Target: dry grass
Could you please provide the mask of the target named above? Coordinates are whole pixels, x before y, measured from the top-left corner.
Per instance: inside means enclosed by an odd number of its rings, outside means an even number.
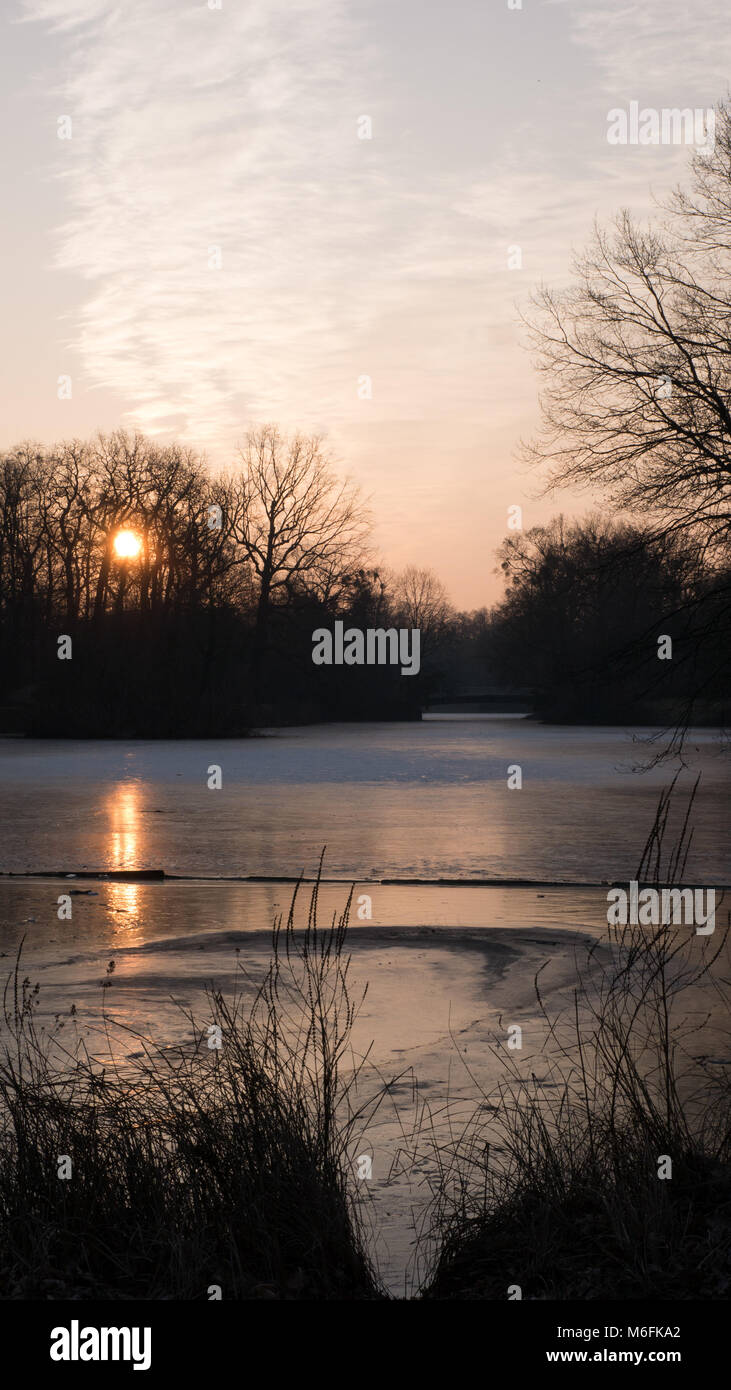
[[[363,1113],[354,1102],[358,1066],[344,1066],[356,1007],[350,995],[344,947],[349,908],[326,929],[317,927],[318,885],[314,885],[303,928],[295,926],[296,892],[286,922],[275,922],[270,968],[254,997],[242,987],[231,1000],[209,993],[209,1017],[201,1027],[190,1018],[192,1046],[173,1050],[144,1041],[140,1058],[112,1068],[95,1063],[82,1042],[66,1043],[67,1032],[46,1033],[35,1024],[36,991],[20,978],[20,960],[5,992],[3,1050],[0,1056],[0,1297],[8,1298],[206,1299],[210,1285],[221,1285],[223,1298],[377,1298],[381,1293],[364,1249],[358,1212],[351,1194],[348,1146]],[[72,1179],[58,1178],[60,1155],[72,1158]],[[209,1047],[210,1025],[221,1028],[222,1048]]]
[[[726,931],[700,938],[689,927],[628,925],[609,929],[610,964],[597,965],[597,950],[579,971],[571,1019],[549,1015],[537,976],[536,993],[548,1034],[544,1058],[550,1085],[539,1089],[511,1054],[498,1050],[507,1071],[497,1096],[483,1097],[493,1112],[487,1119],[483,1105],[452,1143],[435,1146],[436,1171],[428,1234],[437,1251],[422,1290],[424,1298],[506,1299],[510,1285],[519,1285],[523,1298],[554,1299],[631,1298],[725,1298],[731,1281],[731,1090],[727,1066],[698,1054],[693,1043],[707,1019],[689,1019],[685,1001],[702,986],[708,1014],[721,1018],[727,1035],[729,993],[725,965]],[[680,882],[690,841],[691,794],[680,841],[666,863],[662,849],[674,783],[660,802],[636,878],[644,883]],[[660,1180],[657,1167],[663,1154],[672,1159],[672,1178]]]

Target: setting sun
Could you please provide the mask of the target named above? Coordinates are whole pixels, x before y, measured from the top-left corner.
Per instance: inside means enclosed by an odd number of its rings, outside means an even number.
[[[127,529],[123,529],[116,534],[113,541],[115,555],[122,559],[134,559],[138,557],[142,548],[142,538],[134,531]]]

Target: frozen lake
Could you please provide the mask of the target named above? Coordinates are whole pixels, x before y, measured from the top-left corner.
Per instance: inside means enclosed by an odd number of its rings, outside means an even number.
[[[396,1076],[387,1104],[359,1143],[373,1155],[371,1245],[386,1283],[396,1293],[415,1281],[413,1220],[427,1199],[428,1159],[399,1157],[419,1105],[467,1115],[475,1104],[475,1076],[488,1094],[500,1074],[495,1052],[508,1020],[524,1027],[526,1064],[542,1075],[543,1030],[535,1008],[535,971],[552,1003],[571,1007],[577,957],[606,929],[606,880],[633,877],[659,794],[676,769],[666,763],[642,774],[631,769],[652,751],[619,728],[547,728],[524,720],[436,721],[414,724],[316,726],[275,731],[247,740],[161,743],[0,741],[0,870],[21,876],[0,880],[0,978],[4,979],[24,938],[23,972],[40,985],[39,1018],[45,1025],[75,1009],[75,1025],[102,1054],[111,1045],[104,1021],[122,1024],[121,1048],[131,1051],[129,1028],[169,1045],[191,1038],[186,1009],[205,1018],[205,985],[229,991],[242,974],[256,984],[268,966],[272,917],[286,911],[293,889],[281,880],[315,872],[323,845],[330,882],[321,889],[321,923],[343,908],[350,882],[356,892],[350,942],[354,983],[369,990],[352,1039],[357,1055],[368,1054],[371,1084]],[[731,866],[724,831],[730,761],[711,731],[690,737],[678,788],[687,791],[701,772],[686,880],[710,886],[731,883]],[[173,881],[68,878],[70,874],[162,869]],[[58,896],[71,896],[72,918],[58,920]],[[508,789],[508,767],[521,767],[522,789]],[[213,764],[222,769],[220,791],[206,785]]]
[[[631,876],[651,823],[659,789],[668,783],[674,769],[666,763],[640,774],[631,769],[653,751],[621,728],[545,727],[526,720],[313,726],[275,731],[247,740],[149,742],[0,740],[0,870],[19,872],[158,868],[181,876],[274,877],[313,873],[326,844],[326,872],[338,878],[511,879],[593,883]],[[679,786],[689,789],[698,771],[702,774],[688,874],[703,883],[729,882],[731,864],[722,832],[730,762],[711,730],[691,733]],[[208,767],[221,767],[222,789],[208,789]],[[521,768],[522,790],[508,789],[508,767]]]

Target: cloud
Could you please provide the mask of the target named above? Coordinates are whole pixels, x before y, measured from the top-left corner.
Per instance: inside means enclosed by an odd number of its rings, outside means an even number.
[[[517,344],[515,303],[538,279],[566,278],[572,248],[584,242],[595,211],[604,217],[623,204],[649,211],[648,185],[669,186],[682,170],[682,150],[611,150],[605,143],[604,95],[645,94],[640,79],[666,85],[669,95],[719,61],[722,0],[704,6],[702,28],[680,0],[543,7],[559,16],[556,68],[518,112],[511,107],[509,86],[485,98],[483,140],[472,137],[468,151],[446,137],[432,161],[409,129],[420,57],[405,51],[396,84],[381,77],[379,55],[398,40],[386,7],[362,10],[347,0],[224,0],[220,10],[173,0],[27,0],[25,15],[55,33],[62,85],[56,100],[73,121],[73,140],[54,142],[56,166],[68,213],[57,231],[56,266],[77,277],[81,292],[69,343],[80,355],[86,385],[110,389],[126,404],[128,422],[152,432],[172,432],[199,446],[225,452],[251,421],[275,418],[285,425],[328,427],[345,443],[377,423],[435,418],[471,429],[484,407],[486,379],[493,398],[524,400],[529,372]],[[429,93],[433,122],[461,97],[455,85]],[[507,246],[518,243],[525,253],[522,273],[507,273]],[[375,398],[366,406],[357,398],[357,379],[373,373]],[[368,112],[374,119],[373,140],[357,139],[357,119]],[[464,34],[455,11],[455,44]]]
[[[114,9],[99,0],[35,0],[25,12],[59,32],[67,74],[59,99],[73,122],[73,139],[58,144],[63,188],[71,214],[59,230],[56,264],[86,282],[75,340],[90,384],[111,387],[129,403],[130,417],[151,431],[174,428],[203,445],[236,433],[248,419],[313,411],[313,380],[324,379],[355,325],[368,324],[376,309],[370,283],[378,260],[379,305],[386,299],[399,236],[390,228],[392,196],[370,143],[357,139],[358,101],[351,74],[366,71],[360,35],[340,0],[250,0],[244,5],[181,7],[176,0],[129,0]]]
[[[591,52],[602,74],[605,91],[673,106],[688,99],[687,94],[692,90],[705,105],[712,105],[725,94],[728,85],[731,55],[727,0],[704,0],[701,6],[688,4],[688,0],[653,0],[649,2],[605,0],[604,4],[591,4],[570,10],[573,41]]]

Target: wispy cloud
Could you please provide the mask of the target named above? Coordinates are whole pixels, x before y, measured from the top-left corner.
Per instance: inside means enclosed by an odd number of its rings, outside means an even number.
[[[446,405],[467,410],[476,375],[468,361],[479,306],[490,317],[492,341],[504,342],[518,284],[505,273],[505,243],[522,242],[527,275],[551,275],[567,265],[567,254],[594,209],[647,183],[648,168],[600,150],[601,124],[566,157],[551,130],[531,133],[531,112],[508,115],[509,158],[500,141],[484,145],[483,168],[471,167],[460,151],[412,177],[400,158],[399,135],[409,124],[409,61],[400,91],[389,93],[379,78],[377,51],[369,49],[358,7],[341,0],[223,0],[222,8],[145,0],[27,0],[25,14],[57,31],[63,86],[58,98],[73,121],[73,140],[58,143],[57,161],[70,215],[58,231],[56,265],[79,276],[85,284],[73,337],[88,385],[110,387],[126,403],[129,419],[150,431],[174,431],[201,445],[228,444],[250,419],[276,417],[288,423],[346,425],[357,413],[356,380],[376,360],[382,367],[375,417],[385,410],[407,417],[423,408],[406,359],[417,357],[428,374],[430,358],[422,324],[438,325]],[[568,23],[567,37],[591,52],[608,89],[652,71],[656,78],[697,72],[713,50],[714,10],[720,23],[723,0],[704,5],[703,36],[681,0],[662,0],[662,4],[552,8]],[[364,113],[374,118],[374,140],[357,139],[357,119]],[[397,361],[377,339],[389,333]],[[579,106],[587,94],[571,75]],[[444,100],[459,101],[454,85]],[[651,171],[663,168],[663,151]]]
[[[627,205],[640,217],[681,177],[688,153],[681,148],[612,148],[606,141],[607,110],[635,98],[651,105],[708,105],[724,93],[729,69],[725,0],[689,7],[686,0],[540,0],[518,12],[477,0],[441,7],[414,0],[245,0],[222,0],[221,10],[167,0],[25,0],[24,16],[43,28],[55,109],[73,119],[73,140],[52,142],[58,196],[44,194],[44,215],[55,228],[56,265],[64,270],[64,329],[80,363],[73,393],[80,427],[116,422],[119,400],[130,425],[176,435],[222,459],[253,420],[329,431],[334,449],[376,497],[383,541],[392,559],[438,560],[457,597],[483,601],[486,557],[502,537],[506,505],[523,498],[514,447],[537,423],[536,387],[516,313],[538,281],[564,282],[593,222]],[[62,406],[48,408],[48,366],[38,380],[36,405],[51,436],[67,426]],[[372,375],[373,401],[358,399],[357,380]],[[373,140],[357,139],[360,115],[373,118]],[[508,246],[521,246],[523,270],[508,270]]]
[[[620,4],[614,0],[575,6],[568,0],[571,7],[571,23],[576,42],[591,51],[604,78],[604,90],[632,98],[657,99],[672,106],[681,102],[689,91],[707,92],[707,104],[713,105],[726,91],[731,70],[731,40],[727,0],[704,0],[701,6],[682,0],[662,0],[646,3],[629,0]]]
[[[72,215],[60,229],[57,264],[88,281],[76,340],[89,381],[121,392],[134,419],[149,430],[177,429],[202,444],[229,436],[247,419],[275,414],[322,416],[330,402],[314,399],[313,380],[321,391],[354,324],[366,324],[376,308],[371,281],[378,258],[379,306],[387,296],[397,234],[389,225],[390,193],[368,141],[357,139],[359,88],[369,88],[361,38],[340,0],[250,0],[244,5],[181,7],[176,0],[129,0],[114,9],[99,0],[32,0],[27,13],[58,28],[69,68],[61,99],[73,122],[73,138],[58,150],[68,166],[62,175]]]

